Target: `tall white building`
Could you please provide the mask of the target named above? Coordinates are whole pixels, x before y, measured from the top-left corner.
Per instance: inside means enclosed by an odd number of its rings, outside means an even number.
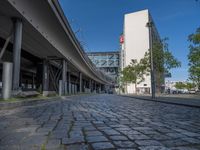
[[[150,46],[149,41],[150,43],[150,35],[149,28],[146,23],[152,22],[154,22],[153,21],[148,10],[143,10],[141,11],[140,11],[128,14],[125,14],[124,21],[124,29],[122,37],[120,38],[121,48],[121,67],[122,69],[130,64],[132,59],[136,59],[136,60],[140,61],[140,59],[144,57],[145,53],[149,50]],[[151,76],[149,75],[150,76],[145,76],[145,80],[139,84],[137,86],[137,92],[140,93],[150,93],[151,91]],[[129,84],[125,87],[125,91],[128,93],[136,93],[135,85],[133,84]],[[158,33],[154,25],[153,24],[152,30],[152,34],[153,40],[160,40]]]

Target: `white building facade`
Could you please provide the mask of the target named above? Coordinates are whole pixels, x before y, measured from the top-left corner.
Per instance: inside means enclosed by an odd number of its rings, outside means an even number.
[[[152,20],[148,10],[144,10],[140,11],[128,14],[125,14],[124,21],[123,41],[120,37],[121,49],[121,65],[122,71],[126,66],[130,65],[132,59],[136,59],[139,62],[141,58],[143,58],[145,54],[150,48],[150,36],[149,27],[146,25],[151,21],[152,23]],[[136,93],[136,89],[137,93],[146,94],[150,94],[151,90],[151,76],[149,75],[150,76],[145,76],[145,80],[137,85],[137,90],[136,88],[135,90],[135,85],[132,83],[127,84],[125,87],[125,92],[128,94]],[[160,39],[157,31],[154,25],[152,28],[153,33],[152,34],[152,38],[155,39]]]

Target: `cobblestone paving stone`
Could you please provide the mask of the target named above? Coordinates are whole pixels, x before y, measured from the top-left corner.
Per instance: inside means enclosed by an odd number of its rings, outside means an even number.
[[[62,150],[97,150],[102,149],[113,150],[117,149],[118,150],[196,150],[200,149],[200,109],[154,102],[138,100],[132,98],[116,96],[117,95],[105,95],[100,95],[67,97],[65,100],[42,104],[31,106],[26,106],[14,109],[0,111],[0,150]]]

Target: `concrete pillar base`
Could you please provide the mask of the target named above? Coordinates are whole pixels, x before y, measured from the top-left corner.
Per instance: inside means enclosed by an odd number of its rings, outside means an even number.
[[[3,65],[3,70],[2,85],[3,85],[2,90],[2,95],[3,99],[7,99],[11,98],[12,84],[12,76],[13,64],[9,62],[4,62]]]

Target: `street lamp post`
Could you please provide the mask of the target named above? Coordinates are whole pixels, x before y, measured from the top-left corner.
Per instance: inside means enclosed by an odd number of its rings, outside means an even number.
[[[151,89],[152,99],[155,99],[155,74],[154,67],[153,52],[153,44],[152,33],[152,29],[153,21],[152,23],[151,21],[147,23],[147,27],[149,28],[149,42],[150,56],[150,62],[151,68],[150,66],[151,70]]]

